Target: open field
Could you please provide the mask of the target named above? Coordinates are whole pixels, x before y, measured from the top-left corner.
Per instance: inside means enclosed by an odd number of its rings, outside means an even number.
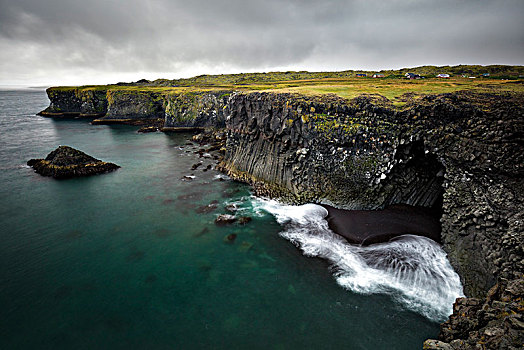
[[[363,94],[381,95],[387,98],[397,107],[401,107],[408,101],[430,94],[446,93],[464,90],[495,93],[512,92],[524,93],[524,66],[468,66],[442,67],[426,66],[416,68],[404,69],[393,71],[382,71],[384,78],[371,78],[372,72],[353,71],[331,72],[283,72],[255,73],[220,75],[205,75],[187,79],[169,80],[161,79],[153,81],[144,80],[133,83],[120,83],[112,85],[77,87],[81,90],[112,90],[144,92],[154,92],[166,94],[188,94],[209,91],[269,91],[312,95],[335,94],[346,99],[351,99]],[[414,72],[427,78],[410,80],[403,77],[406,72]],[[440,72],[453,74],[451,78],[438,78],[434,77]],[[369,76],[357,78],[355,73],[364,73]],[[60,87],[52,89],[60,90],[72,89],[71,87]],[[477,78],[468,78],[473,75]],[[488,77],[482,76],[489,73]]]

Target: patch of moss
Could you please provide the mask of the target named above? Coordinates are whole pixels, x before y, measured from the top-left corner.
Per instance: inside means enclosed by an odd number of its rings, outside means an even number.
[[[311,120],[313,126],[316,130],[329,137],[341,132],[346,135],[352,135],[356,133],[363,125],[357,122],[356,118],[345,118],[343,121],[336,117],[327,115],[327,114],[317,113],[309,116],[307,120]]]

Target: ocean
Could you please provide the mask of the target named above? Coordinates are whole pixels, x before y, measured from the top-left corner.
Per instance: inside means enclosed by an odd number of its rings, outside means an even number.
[[[438,337],[439,325],[451,312],[454,299],[463,294],[460,282],[439,246],[428,239],[410,236],[366,248],[350,245],[329,230],[324,219],[325,209],[317,205],[291,206],[253,196],[248,185],[232,181],[214,170],[202,171],[213,161],[195,154],[199,147],[190,141],[192,134],[137,133],[137,127],[92,125],[85,119],[53,119],[35,116],[49,104],[45,91],[33,89],[0,90],[0,310],[0,349],[411,349],[421,349],[424,339]],[[84,178],[57,180],[40,176],[24,164],[31,158],[43,158],[60,145],[68,145],[100,159],[121,165],[116,172]],[[248,216],[253,219],[245,225],[216,226],[213,220],[231,204],[236,204],[239,216]],[[190,168],[199,161],[204,164],[195,170]]]

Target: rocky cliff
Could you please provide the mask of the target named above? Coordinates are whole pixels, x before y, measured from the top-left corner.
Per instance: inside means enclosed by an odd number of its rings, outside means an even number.
[[[228,133],[226,156],[220,167],[236,179],[251,183],[258,194],[283,198],[293,203],[318,202],[353,209],[373,209],[399,203],[432,208],[437,215],[441,215],[443,245],[451,262],[463,280],[466,295],[481,296],[495,283],[497,277],[516,278],[524,271],[523,250],[524,214],[522,201],[524,166],[524,126],[522,96],[517,94],[495,95],[463,92],[421,98],[410,103],[402,110],[395,109],[387,100],[377,96],[364,96],[349,102],[335,96],[310,97],[270,93],[234,94],[229,103],[230,114],[226,122]]]
[[[522,349],[524,345],[524,278],[509,281],[502,279],[488,292],[486,298],[457,298],[453,308],[453,313],[446,322],[441,325],[439,340],[426,340],[423,347],[424,350],[459,350],[482,349],[502,349],[513,350]]]
[[[64,116],[97,117],[96,123],[128,123],[157,124],[166,128],[175,127],[225,127],[225,111],[229,95],[233,92],[228,90],[194,91],[173,91],[160,88],[142,89],[134,87],[109,87],[66,87],[48,88],[47,93],[51,103],[40,115],[57,117]]]
[[[108,86],[76,88],[51,88],[47,91],[52,104],[41,114],[50,116],[63,115],[98,116],[102,122],[159,121],[165,127],[227,127],[227,151],[220,167],[235,179],[250,183],[259,195],[280,198],[293,203],[318,202],[348,209],[379,209],[396,203],[431,208],[434,214],[441,218],[442,242],[451,262],[461,277],[468,296],[482,296],[501,277],[509,279],[520,277],[524,270],[523,252],[524,210],[522,195],[524,191],[524,126],[522,93],[485,93],[461,92],[422,97],[410,100],[403,108],[395,108],[390,101],[378,95],[367,95],[348,101],[335,95],[309,96],[272,92],[233,93],[229,90],[196,90]]]
[[[108,103],[106,96],[107,90],[103,89],[84,89],[73,87],[69,88],[51,88],[47,89],[47,94],[50,101],[50,106],[38,114],[45,116],[74,116],[99,117],[103,116],[107,113]]]

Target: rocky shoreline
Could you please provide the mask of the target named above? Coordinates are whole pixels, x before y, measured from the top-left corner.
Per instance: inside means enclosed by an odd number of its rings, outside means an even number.
[[[149,93],[105,91],[90,92],[49,89],[51,104],[42,115],[100,115],[103,122],[128,122],[176,131],[198,128],[226,129],[217,146],[223,153],[218,169],[225,172],[234,179],[251,184],[258,195],[282,199],[292,203],[314,202],[342,209],[363,210],[381,209],[394,205],[407,205],[427,210],[440,219],[442,244],[453,266],[460,276],[468,297],[483,298],[497,281],[518,279],[523,277],[524,194],[524,95],[520,93],[482,93],[465,91],[410,99],[403,108],[397,108],[388,100],[378,95],[364,95],[349,101],[334,95],[311,96],[267,92],[237,93],[227,91],[172,95]],[[216,136],[201,134],[200,138]]]
[[[481,349],[502,349],[515,350],[524,348],[524,278],[509,281],[502,279],[488,292],[486,298],[458,298],[454,305],[453,313],[448,320],[441,325],[439,340],[426,340],[422,349],[427,350],[458,350]]]

